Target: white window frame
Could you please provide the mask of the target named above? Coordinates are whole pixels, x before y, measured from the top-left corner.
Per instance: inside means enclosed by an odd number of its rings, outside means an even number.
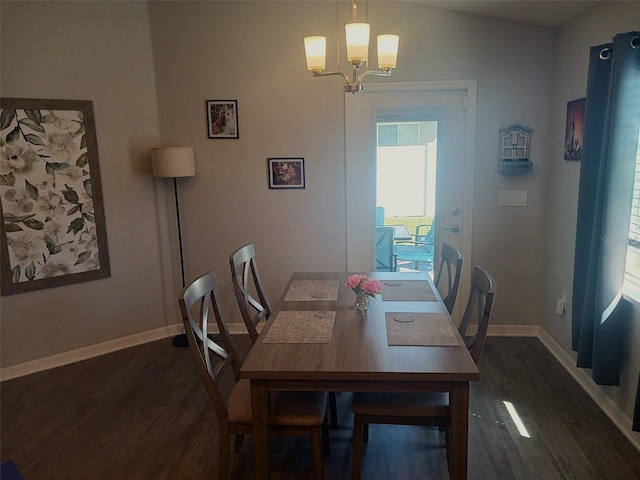
[[[623,290],[624,298],[640,309],[640,134],[639,132],[638,144],[636,152],[636,162],[634,188],[630,221],[630,226],[627,250],[626,266]]]

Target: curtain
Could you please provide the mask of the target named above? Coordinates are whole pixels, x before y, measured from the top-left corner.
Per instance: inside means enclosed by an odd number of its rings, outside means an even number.
[[[602,385],[619,385],[622,355],[630,314],[621,299],[627,249],[640,116],[640,32],[630,32],[614,36],[613,43],[591,47],[585,106],[584,134],[578,206],[572,312],[572,349],[578,353],[576,366],[591,369],[594,382]]]

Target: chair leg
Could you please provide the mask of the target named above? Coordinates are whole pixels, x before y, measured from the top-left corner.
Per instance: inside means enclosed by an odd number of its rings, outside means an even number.
[[[241,449],[243,444],[244,436],[243,434],[237,434],[235,435],[234,446],[234,451],[239,453]]]
[[[330,450],[330,444],[329,425],[328,416],[325,410],[325,414],[321,428],[322,437],[323,451],[327,454]]]
[[[354,414],[353,440],[352,453],[353,457],[352,464],[352,480],[360,480],[361,474],[362,453],[363,447],[363,436],[364,436],[362,415],[358,414]]]
[[[338,428],[338,421],[337,400],[337,396],[336,392],[329,392],[328,398],[330,415],[331,415],[331,428]]]
[[[227,480],[229,475],[230,453],[230,437],[228,433],[225,435],[220,435],[219,442],[219,448],[218,471],[218,480]]]
[[[449,472],[451,476],[452,468],[451,444],[450,437],[450,426],[448,421],[445,430],[445,445],[447,457],[447,461]]]
[[[312,443],[313,457],[315,476],[317,480],[324,480],[324,462],[323,453],[322,436],[320,430],[316,428],[314,428],[311,433]]]

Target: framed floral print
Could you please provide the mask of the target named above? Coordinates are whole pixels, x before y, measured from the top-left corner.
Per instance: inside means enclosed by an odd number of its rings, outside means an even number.
[[[1,290],[3,295],[7,295],[102,278],[110,277],[110,270],[92,101],[0,98],[0,212],[2,219],[0,226]]]
[[[304,158],[268,158],[268,167],[269,189],[305,189],[305,179]]]

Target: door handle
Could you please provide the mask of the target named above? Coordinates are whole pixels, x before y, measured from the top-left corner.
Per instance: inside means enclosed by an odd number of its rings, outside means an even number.
[[[449,228],[442,229],[444,230],[448,230],[455,234],[459,233],[460,229],[461,228],[457,225],[453,225]]]

